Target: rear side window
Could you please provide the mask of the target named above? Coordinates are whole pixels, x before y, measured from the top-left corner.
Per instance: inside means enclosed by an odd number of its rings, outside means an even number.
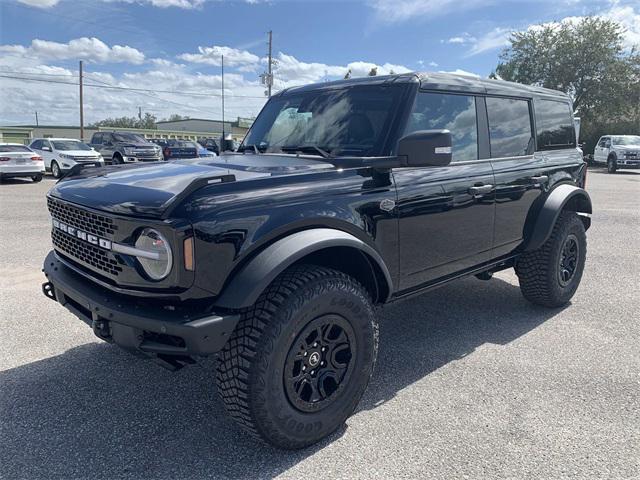
[[[486,100],[490,138],[491,158],[513,157],[533,154],[534,144],[528,100],[488,97]]]
[[[99,133],[95,133],[97,134],[94,134],[92,139],[92,143],[97,144],[102,144],[103,138],[103,134]]]
[[[37,140],[32,143],[31,148],[36,149],[42,149],[43,140]]]
[[[535,106],[538,150],[546,150],[575,147],[575,130],[572,112],[568,103],[558,101],[544,100],[536,100]]]
[[[405,134],[421,130],[446,129],[450,131],[452,136],[452,161],[456,162],[474,160],[478,160],[476,105],[475,96],[419,92],[409,119]]]

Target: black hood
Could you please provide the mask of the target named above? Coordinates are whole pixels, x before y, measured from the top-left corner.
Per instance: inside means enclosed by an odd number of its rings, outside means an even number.
[[[225,176],[226,181],[245,181],[259,178],[280,176],[336,168],[331,164],[325,163],[321,158],[299,157],[293,155],[253,154],[228,154],[219,157],[105,167],[100,169],[85,169],[80,173],[60,181],[50,190],[49,195],[74,203],[96,209],[123,215],[141,215],[149,217],[160,217],[174,199],[194,184],[210,177]]]

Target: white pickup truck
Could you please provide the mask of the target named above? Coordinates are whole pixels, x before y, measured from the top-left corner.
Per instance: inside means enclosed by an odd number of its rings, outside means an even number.
[[[607,135],[600,138],[594,150],[593,161],[597,164],[606,164],[608,173],[614,173],[619,169],[636,168],[640,168],[640,136],[636,135]]]

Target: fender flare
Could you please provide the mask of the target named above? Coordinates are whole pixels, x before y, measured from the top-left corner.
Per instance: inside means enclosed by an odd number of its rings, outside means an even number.
[[[554,226],[559,216],[563,209],[568,209],[572,211],[588,214],[592,214],[592,204],[589,194],[583,189],[573,185],[566,184],[562,184],[553,189],[547,196],[537,216],[534,227],[528,241],[525,245],[524,251],[532,251],[541,247],[548,239],[551,235]],[[590,218],[581,216],[586,230],[590,225]]]
[[[299,260],[312,253],[331,247],[349,247],[357,249],[366,255],[370,261],[374,261],[382,272],[388,285],[388,292],[392,291],[392,279],[389,271],[380,254],[373,248],[361,240],[350,234],[343,231],[329,228],[315,228],[290,234],[265,248],[234,274],[230,281],[215,302],[216,307],[235,309],[245,308],[253,305],[260,295],[275,278],[287,268]]]

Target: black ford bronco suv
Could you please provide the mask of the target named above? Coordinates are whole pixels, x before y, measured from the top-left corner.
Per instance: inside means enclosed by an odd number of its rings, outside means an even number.
[[[57,183],[48,194],[54,248],[44,261],[44,292],[91,326],[98,337],[174,370],[217,354],[217,389],[229,413],[249,431],[282,448],[301,448],[314,443],[336,430],[355,409],[373,372],[378,338],[374,306],[402,299],[470,274],[486,280],[495,272],[515,267],[524,297],[547,308],[567,304],[579,285],[585,263],[586,237],[592,206],[585,187],[586,167],[576,143],[570,98],[559,92],[498,81],[439,74],[404,74],[348,80],[287,89],[269,99],[237,152],[218,157],[149,164],[120,165],[77,172]]]

